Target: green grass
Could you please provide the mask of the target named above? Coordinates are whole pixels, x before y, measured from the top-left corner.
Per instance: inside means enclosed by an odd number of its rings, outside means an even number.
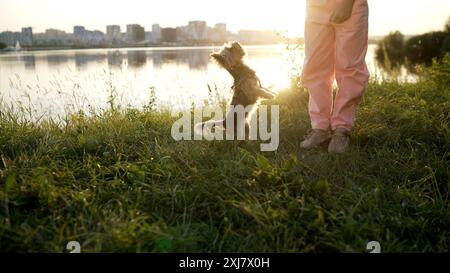
[[[395,81],[371,82],[358,114],[358,123],[352,137],[352,148],[343,156],[330,155],[322,148],[305,152],[298,147],[309,126],[307,107],[307,93],[300,88],[282,92],[273,103],[280,105],[280,146],[278,152],[260,153],[259,142],[248,142],[243,145],[227,141],[207,142],[174,142],[170,136],[171,125],[177,119],[164,111],[124,109],[104,112],[91,117],[80,114],[69,116],[65,122],[29,122],[3,111],[0,116],[0,251],[27,252],[66,252],[67,241],[78,240],[84,252],[365,252],[366,243],[373,240],[380,241],[383,252],[448,252],[450,245],[449,173],[450,169],[450,91],[448,85],[442,83],[442,69],[416,83],[400,83]]]

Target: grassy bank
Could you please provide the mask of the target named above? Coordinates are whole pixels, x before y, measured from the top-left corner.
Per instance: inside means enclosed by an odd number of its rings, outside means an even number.
[[[175,142],[170,136],[171,125],[176,119],[166,112],[127,110],[107,111],[92,117],[73,115],[60,125],[50,122],[27,122],[2,111],[0,118],[0,251],[29,252],[65,252],[67,241],[80,241],[83,252],[172,252],[176,251],[215,252],[324,252],[329,251],[364,252],[368,241],[379,240],[383,252],[412,251],[429,252],[450,250],[449,170],[450,166],[450,116],[449,63],[434,69],[428,77],[411,84],[388,81],[381,83],[371,82],[358,115],[358,124],[352,137],[353,145],[348,153],[342,156],[329,155],[324,148],[303,152],[298,146],[308,129],[307,94],[303,89],[283,91],[272,103],[280,105],[280,146],[277,152],[261,153],[257,141],[239,145],[233,142]]]

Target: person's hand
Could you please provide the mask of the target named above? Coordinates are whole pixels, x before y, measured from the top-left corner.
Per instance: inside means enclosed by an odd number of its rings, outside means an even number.
[[[354,0],[342,0],[342,1],[336,8],[331,17],[330,22],[332,23],[339,24],[344,22],[349,19],[352,13],[353,8]]]

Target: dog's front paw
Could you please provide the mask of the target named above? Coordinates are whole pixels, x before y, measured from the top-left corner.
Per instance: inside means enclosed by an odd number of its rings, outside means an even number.
[[[275,93],[270,90],[266,88],[259,88],[258,93],[258,94],[261,98],[268,99],[273,99],[275,97]]]

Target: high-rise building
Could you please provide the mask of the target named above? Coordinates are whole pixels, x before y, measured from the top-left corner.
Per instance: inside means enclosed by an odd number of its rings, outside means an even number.
[[[145,41],[147,42],[151,42],[152,40],[152,32],[148,31],[146,32],[145,33]]]
[[[208,35],[208,31],[207,24],[205,21],[191,21],[188,23],[187,30],[188,39],[197,41],[200,40],[206,40]]]
[[[96,46],[101,45],[104,41],[104,33],[100,31],[97,30],[93,31],[89,31],[84,28],[86,27],[80,26],[75,26],[74,29],[74,40],[76,44],[81,43],[79,44],[86,45],[92,45]]]
[[[81,26],[74,26],[73,35],[74,33],[75,38],[81,38],[85,35],[86,31],[85,27]]]
[[[131,43],[136,43],[141,42],[145,40],[145,28],[137,24],[130,24],[128,25],[127,26],[127,41]]]
[[[46,29],[45,33],[41,33],[33,34],[33,44],[40,45],[54,45],[52,46],[61,45],[72,45],[73,43],[73,35],[69,34],[64,31],[56,29]]]
[[[21,37],[21,33],[17,32],[5,31],[7,32],[2,32],[0,35],[0,42],[4,43],[8,46],[15,46],[17,42],[20,42]]]
[[[212,41],[213,42],[223,42],[227,41],[227,36],[228,36],[226,24],[222,23],[217,23],[214,28],[210,29],[209,35],[208,36],[208,40]]]
[[[177,41],[177,29],[175,28],[162,28],[161,31],[161,41],[167,43],[176,43]]]
[[[32,28],[30,27],[25,27],[27,28],[22,28],[21,35],[21,45],[24,46],[32,46],[33,44],[33,35]]]
[[[152,42],[154,42],[156,43],[161,41],[161,28],[159,24],[153,24],[152,27]]]
[[[116,39],[120,38],[121,34],[121,27],[118,25],[108,25],[106,28],[106,34],[107,38],[113,40],[111,39]]]
[[[86,44],[97,46],[102,44],[104,40],[104,33],[100,31],[96,30],[92,31],[86,31],[85,42]]]
[[[18,43],[22,46],[32,46],[33,44],[33,35],[31,26],[26,28],[22,28],[21,32],[14,32],[8,31],[0,33],[0,41],[8,46],[14,46]]]
[[[226,33],[227,31],[227,25],[224,23],[217,23],[214,28],[215,30],[222,33]]]
[[[22,46],[32,46],[33,44],[33,34],[31,26],[26,28],[22,28],[21,32],[14,32],[8,31],[0,33],[0,42],[4,43],[8,46],[14,46],[18,43]]]
[[[177,36],[177,41],[183,43],[187,41],[188,40],[187,27],[188,26],[180,26],[176,28]]]
[[[55,29],[46,29],[45,34],[46,34],[48,38],[53,39],[59,39],[63,36],[67,34],[63,31]]]

